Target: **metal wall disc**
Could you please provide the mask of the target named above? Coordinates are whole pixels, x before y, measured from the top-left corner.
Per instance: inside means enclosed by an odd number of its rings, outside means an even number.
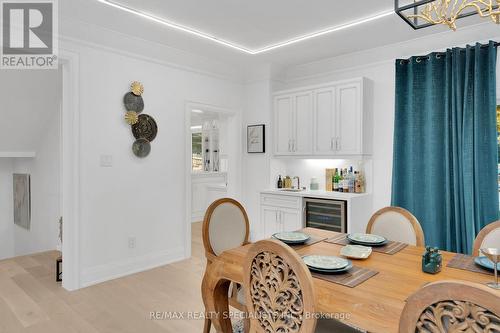
[[[138,113],[142,112],[144,108],[144,102],[142,97],[134,95],[132,92],[129,92],[124,95],[124,105],[127,111],[134,111]]]
[[[149,141],[143,138],[140,138],[135,141],[132,146],[132,150],[134,154],[138,157],[143,158],[149,155],[149,154],[151,150],[151,146]]]
[[[147,139],[150,143],[154,140],[157,134],[158,128],[156,123],[154,119],[150,115],[144,114],[140,114],[138,118],[138,122],[132,126],[132,133],[136,139],[143,138]]]

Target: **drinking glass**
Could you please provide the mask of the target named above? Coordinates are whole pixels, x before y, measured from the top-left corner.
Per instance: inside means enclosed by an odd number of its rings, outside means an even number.
[[[491,282],[487,283],[487,286],[494,289],[500,289],[500,285],[498,282],[498,271],[497,267],[500,255],[500,249],[496,248],[482,248],[480,251],[489,259],[494,263],[494,270],[495,282]]]

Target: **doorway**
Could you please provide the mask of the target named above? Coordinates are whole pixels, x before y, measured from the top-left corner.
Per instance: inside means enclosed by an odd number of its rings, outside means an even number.
[[[205,211],[209,204],[219,198],[226,197],[238,198],[241,190],[241,133],[239,119],[239,113],[220,107],[201,103],[187,102],[185,113],[185,121],[186,143],[185,147],[186,155],[185,167],[186,177],[186,199],[185,248],[186,258],[191,257],[191,223],[202,221]]]

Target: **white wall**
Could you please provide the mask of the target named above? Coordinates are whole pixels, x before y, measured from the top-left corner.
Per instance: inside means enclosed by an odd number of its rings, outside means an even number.
[[[14,226],[13,219],[13,186],[12,182],[13,164],[13,160],[10,158],[0,158],[0,260],[2,259],[9,258],[14,256],[14,243],[13,230]]]
[[[16,173],[26,173],[30,174],[31,180],[31,226],[29,231],[14,224],[14,255],[17,256],[56,249],[58,244],[59,226],[59,218],[61,214],[60,199],[61,201],[61,189],[60,185],[61,171],[60,166],[61,160],[60,150],[61,146],[60,123],[60,116],[59,112],[51,113],[51,118],[38,141],[35,158],[15,158],[13,164],[13,171]]]
[[[81,282],[83,286],[181,259],[185,256],[184,230],[190,218],[186,214],[186,197],[185,178],[190,171],[185,164],[185,103],[191,101],[220,106],[237,111],[241,109],[241,84],[186,70],[172,67],[168,64],[129,53],[135,47],[134,42],[125,40],[127,52],[94,45],[90,47],[78,42],[64,42],[62,47],[79,55],[80,141],[81,174],[80,259]],[[152,143],[152,150],[147,158],[141,159],[134,156],[130,148],[134,140],[129,127],[124,120],[123,95],[128,91],[130,83],[135,80],[142,82],[144,86],[145,113],[155,118],[158,126],[158,135]],[[98,165],[102,154],[113,155],[113,166],[105,168]],[[135,248],[129,248],[130,237],[135,238]],[[239,160],[230,167],[240,169]],[[109,38],[126,38],[120,34]]]
[[[270,161],[272,154],[271,101],[272,82],[268,80],[263,80],[248,84],[244,87],[244,102],[243,127],[242,131],[243,137],[243,177],[242,181],[243,197],[243,204],[249,217],[252,238],[254,234],[254,226],[260,219],[260,197],[259,192],[269,187]],[[246,141],[247,125],[266,124],[265,137],[266,145],[265,154],[247,153]]]

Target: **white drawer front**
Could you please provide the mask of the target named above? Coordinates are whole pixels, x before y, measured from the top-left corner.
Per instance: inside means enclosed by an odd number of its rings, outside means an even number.
[[[285,195],[265,194],[261,194],[261,205],[263,205],[279,207],[295,209],[301,209],[302,201],[302,197],[289,196]]]

